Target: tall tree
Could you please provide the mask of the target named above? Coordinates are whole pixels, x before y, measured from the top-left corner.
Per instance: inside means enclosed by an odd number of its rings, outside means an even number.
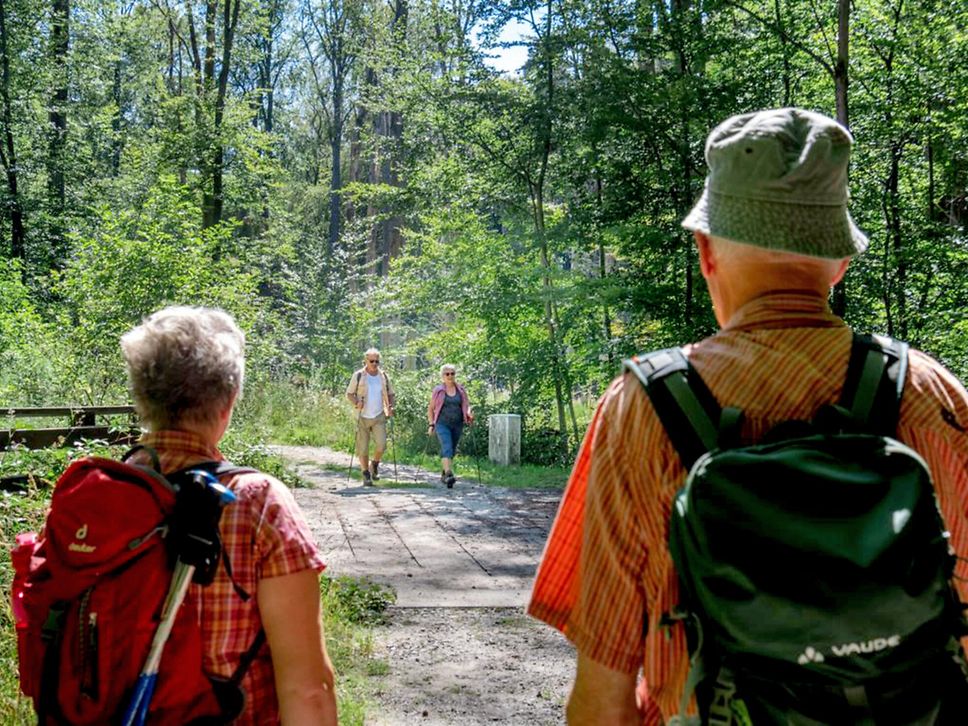
[[[330,151],[329,222],[327,241],[328,255],[332,256],[339,242],[342,226],[342,192],[343,186],[342,151],[346,124],[352,111],[352,100],[355,94],[354,83],[354,72],[361,46],[361,3],[357,0],[308,0],[303,9],[302,37],[318,106],[325,118]]]
[[[195,0],[183,0],[183,14],[169,4],[170,0],[159,0],[170,30],[168,82],[175,93],[183,92],[182,53],[186,54],[190,64],[192,96],[196,130],[199,135],[197,163],[202,175],[202,220],[204,229],[222,222],[224,202],[225,144],[224,138],[226,105],[228,100],[228,83],[232,69],[234,46],[243,0],[206,0],[197,4],[201,6],[201,16],[197,17]]]
[[[69,28],[70,0],[52,0],[51,15],[50,49],[52,89],[49,105],[48,186],[48,207],[51,259],[54,266],[60,268],[65,264],[67,255],[64,227],[66,189],[65,178],[67,124],[68,126],[69,70],[68,60],[70,37]]]
[[[0,147],[0,161],[3,165],[7,184],[5,207],[5,214],[9,217],[11,234],[10,251],[11,256],[23,260],[26,254],[25,242],[24,216],[19,185],[19,168],[13,129],[13,112],[11,96],[11,86],[10,31],[7,18],[7,0],[0,0],[0,107],[0,120],[3,126]]]

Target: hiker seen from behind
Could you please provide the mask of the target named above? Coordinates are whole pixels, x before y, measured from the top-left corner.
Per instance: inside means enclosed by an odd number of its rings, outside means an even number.
[[[571,724],[963,724],[968,706],[962,637],[965,633],[960,601],[968,595],[968,393],[955,376],[927,355],[891,339],[854,333],[828,306],[829,290],[844,277],[850,258],[869,244],[847,212],[847,170],[852,137],[838,122],[811,111],[786,108],[736,115],[713,129],[706,143],[707,176],[704,193],[682,225],[693,233],[719,332],[694,344],[635,357],[602,397],[580,450],[536,577],[528,612],[565,633],[577,648],[576,677],[566,710]]]
[[[265,631],[266,646],[257,653],[242,683],[247,695],[245,710],[235,724],[299,723],[304,724],[336,724],[336,711],[333,670],[325,647],[318,578],[324,566],[308,526],[289,489],[274,477],[258,472],[234,476],[224,482],[238,500],[224,511],[220,527],[224,559],[211,586],[192,588],[202,624],[205,671],[228,678],[261,629]],[[157,451],[163,472],[181,469],[201,460],[224,460],[217,447],[230,422],[235,403],[242,390],[244,366],[244,335],[229,315],[220,311],[202,308],[173,307],[155,313],[121,339],[134,403],[148,430],[141,442]]]
[[[379,478],[379,466],[387,445],[387,423],[389,418],[393,416],[395,395],[388,376],[381,366],[381,353],[375,348],[369,348],[364,355],[364,366],[352,374],[346,392],[346,397],[356,410],[355,451],[360,464],[364,485],[370,485]],[[369,454],[371,438],[374,448],[372,459]]]
[[[436,435],[441,448],[441,480],[448,488],[452,488],[457,480],[453,472],[453,461],[465,425],[471,425],[475,419],[465,387],[456,381],[456,367],[452,364],[445,364],[440,367],[441,383],[433,388],[427,410],[428,426],[428,435]]]

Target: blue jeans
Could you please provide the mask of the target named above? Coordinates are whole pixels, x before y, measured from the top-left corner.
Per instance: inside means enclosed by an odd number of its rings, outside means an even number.
[[[441,458],[453,459],[457,445],[461,436],[463,428],[463,424],[448,425],[439,421],[434,428],[436,435],[440,442],[441,446]]]

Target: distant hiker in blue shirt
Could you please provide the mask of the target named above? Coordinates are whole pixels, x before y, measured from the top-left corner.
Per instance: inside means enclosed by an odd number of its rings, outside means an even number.
[[[442,471],[441,480],[448,488],[452,488],[456,480],[452,470],[452,461],[465,424],[473,423],[474,417],[465,388],[456,382],[456,367],[451,364],[444,364],[440,369],[442,382],[433,389],[427,412],[428,422],[428,433],[434,433],[440,442]]]

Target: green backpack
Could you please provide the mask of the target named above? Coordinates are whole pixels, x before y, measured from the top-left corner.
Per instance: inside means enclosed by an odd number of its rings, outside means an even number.
[[[670,521],[669,545],[680,583],[681,603],[663,622],[685,624],[690,654],[690,673],[681,704],[678,724],[829,726],[843,724],[968,724],[968,678],[959,638],[968,632],[961,604],[951,582],[955,563],[924,459],[894,438],[907,364],[907,345],[883,338],[855,335],[841,401],[821,408],[812,421],[785,421],[753,446],[740,444],[741,411],[720,406],[679,349],[667,349],[625,362],[639,378],[689,474],[676,497]],[[683,715],[694,692],[700,709],[700,720]]]

